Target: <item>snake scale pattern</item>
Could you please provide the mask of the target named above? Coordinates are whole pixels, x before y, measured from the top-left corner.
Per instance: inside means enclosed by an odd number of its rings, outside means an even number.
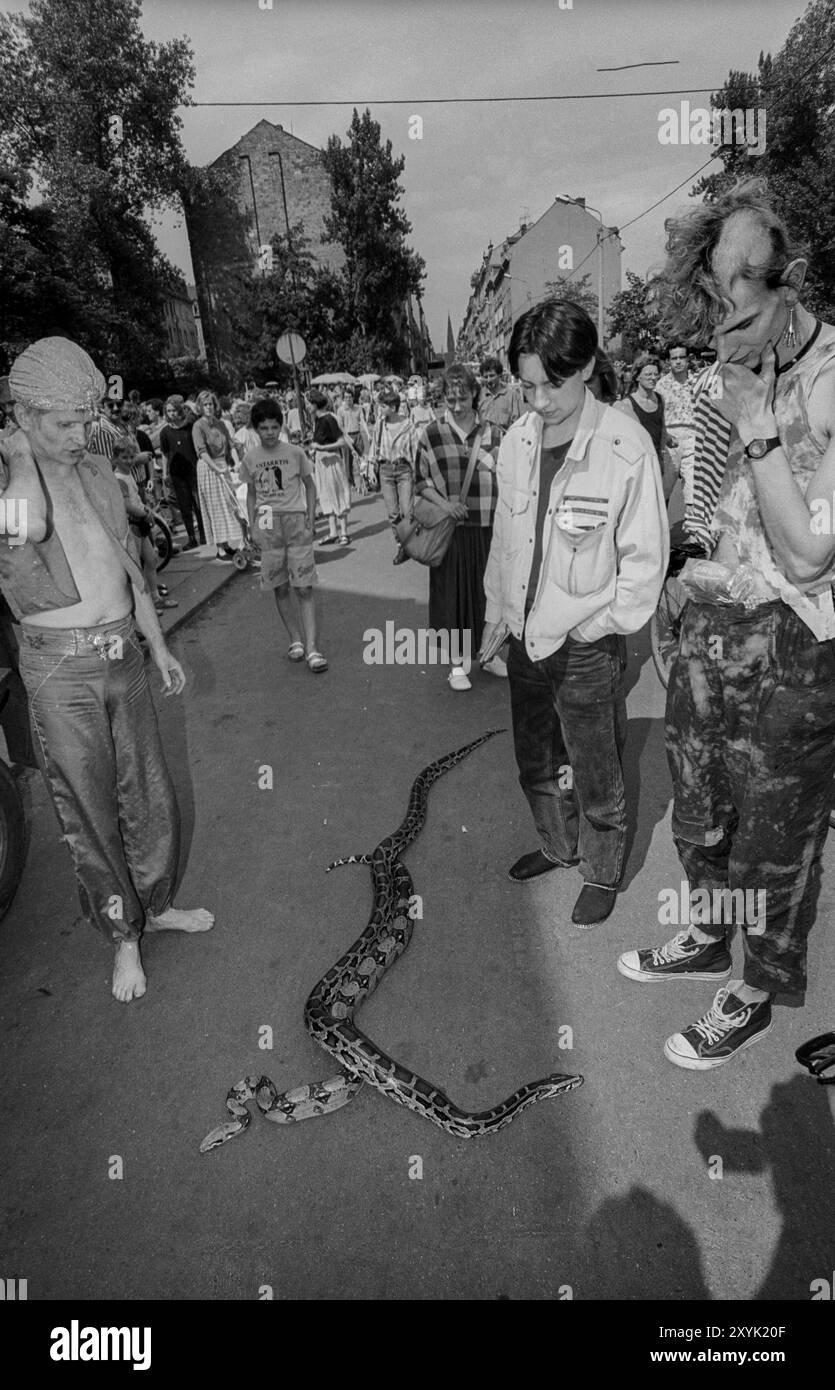
[[[338,1062],[342,1070],[330,1079],[279,1093],[270,1078],[248,1076],[228,1091],[225,1105],[232,1119],[214,1128],[200,1144],[201,1153],[210,1151],[247,1129],[251,1118],[247,1103],[254,1100],[266,1119],[284,1124],[331,1113],[351,1101],[365,1083],[460,1139],[476,1138],[499,1131],[533,1103],[558,1096],[583,1084],[582,1076],[556,1073],[525,1085],[492,1109],[472,1114],[457,1107],[441,1089],[398,1064],[357,1028],[353,1017],[409,943],[414,923],[408,911],[413,894],[412,878],[399,857],[421,831],[426,819],[428,791],[437,779],[501,730],[492,730],[461,748],[438,759],[420,773],[412,786],[406,816],[396,831],[382,840],[370,854],[352,855],[333,862],[327,871],[344,864],[359,863],[370,865],[373,889],[373,909],[367,926],[357,940],[315,985],[305,1005],[304,1022],[312,1038]]]

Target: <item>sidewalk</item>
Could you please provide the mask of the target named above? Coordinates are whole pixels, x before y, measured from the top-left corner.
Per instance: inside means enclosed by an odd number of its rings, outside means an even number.
[[[215,559],[215,546],[210,544],[187,551],[180,550],[158,575],[159,581],[168,588],[170,598],[180,605],[177,609],[164,609],[159,615],[161,629],[167,638],[188,621],[215,595],[225,588],[239,572],[232,563]],[[178,538],[176,544],[182,544]]]

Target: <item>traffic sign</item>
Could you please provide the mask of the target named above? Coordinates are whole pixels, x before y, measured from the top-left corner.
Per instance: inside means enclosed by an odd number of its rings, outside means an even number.
[[[280,361],[289,365],[298,365],[303,361],[306,355],[306,345],[304,339],[298,334],[294,332],[287,332],[280,336],[276,344],[276,353]]]

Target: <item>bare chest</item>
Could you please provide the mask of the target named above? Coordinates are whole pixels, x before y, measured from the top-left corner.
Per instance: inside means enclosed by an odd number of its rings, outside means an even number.
[[[50,488],[53,511],[53,526],[62,544],[76,585],[82,598],[104,590],[112,591],[115,585],[121,590],[126,585],[125,573],[110,538],[78,479],[73,479],[64,484]]]

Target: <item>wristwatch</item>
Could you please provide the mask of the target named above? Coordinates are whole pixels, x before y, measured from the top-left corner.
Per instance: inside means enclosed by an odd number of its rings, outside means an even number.
[[[745,454],[749,459],[760,460],[767,454],[776,448],[781,447],[781,441],[778,435],[767,438],[758,438],[752,439],[744,449]]]

